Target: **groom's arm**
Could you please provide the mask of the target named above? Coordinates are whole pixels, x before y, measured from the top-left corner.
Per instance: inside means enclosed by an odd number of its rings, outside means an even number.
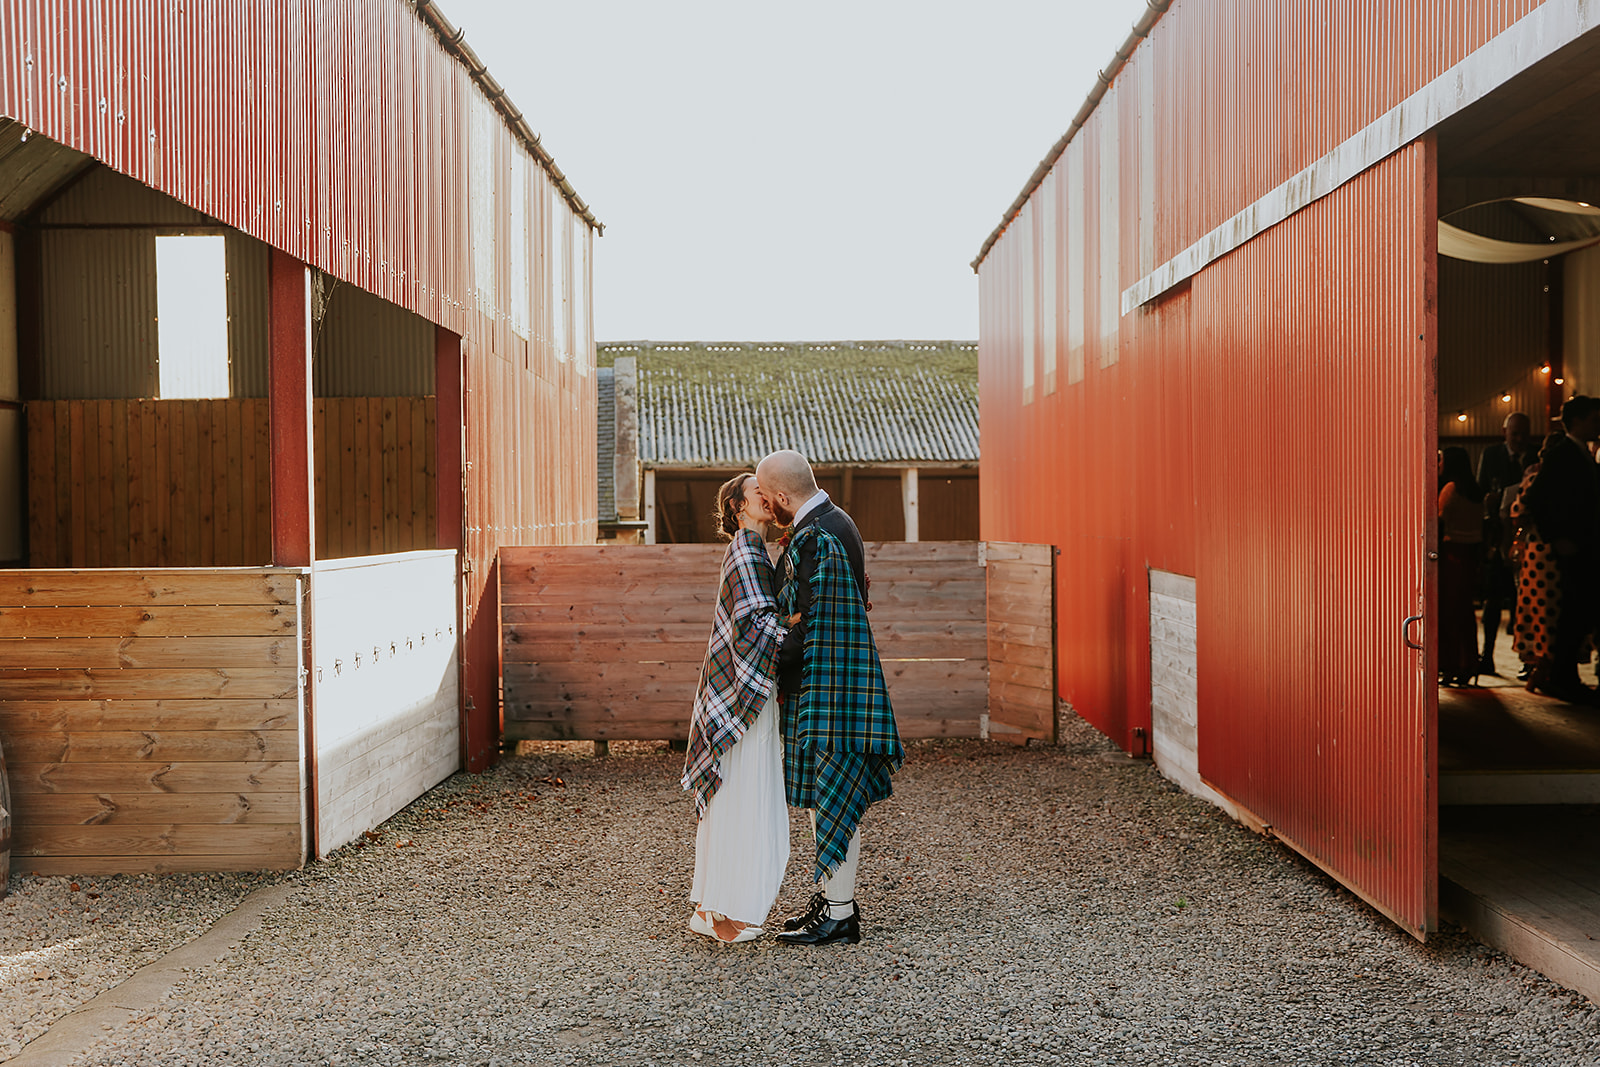
[[[789,628],[780,646],[778,659],[780,684],[786,691],[797,690],[803,665],[807,626],[811,607],[811,587],[816,568],[817,539],[812,538],[799,548],[795,568],[796,597],[795,610],[800,616],[800,620]]]

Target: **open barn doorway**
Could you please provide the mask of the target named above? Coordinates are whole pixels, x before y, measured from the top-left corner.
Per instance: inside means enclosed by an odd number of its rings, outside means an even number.
[[[1600,601],[1585,574],[1600,572],[1600,538],[1563,534],[1584,508],[1572,479],[1599,481],[1587,428],[1562,424],[1563,406],[1574,396],[1600,396],[1600,74],[1600,42],[1580,40],[1440,127],[1438,134],[1438,433],[1441,456],[1441,505],[1436,639],[1439,662],[1440,911],[1568,985],[1600,996],[1600,868],[1595,862],[1600,830],[1600,714],[1592,626]]]

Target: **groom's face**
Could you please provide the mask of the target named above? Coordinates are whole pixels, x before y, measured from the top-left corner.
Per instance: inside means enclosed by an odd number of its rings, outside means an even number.
[[[761,492],[779,525],[786,526],[793,524],[795,516],[790,504],[787,494],[776,492],[763,488]]]

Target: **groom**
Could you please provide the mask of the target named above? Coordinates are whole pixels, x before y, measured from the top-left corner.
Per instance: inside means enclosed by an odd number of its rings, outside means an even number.
[[[817,853],[815,880],[823,884],[805,914],[787,920],[779,940],[794,944],[816,945],[860,941],[860,914],[853,897],[860,854],[859,822],[867,806],[892,794],[890,777],[905,759],[866,612],[867,590],[862,539],[853,521],[819,489],[808,461],[797,452],[786,450],[772,453],[757,466],[757,483],[779,523],[792,527],[779,567],[779,610],[785,615],[800,613],[802,621],[790,628],[779,651],[778,683],[782,696],[781,722],[788,804],[811,810]]]

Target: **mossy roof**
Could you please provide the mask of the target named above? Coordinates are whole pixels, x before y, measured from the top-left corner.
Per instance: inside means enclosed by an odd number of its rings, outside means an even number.
[[[607,367],[616,356],[633,356],[637,360],[640,461],[644,467],[715,468],[750,467],[770,451],[793,447],[818,465],[922,463],[977,464],[979,457],[976,342],[887,341],[810,344],[669,342],[612,343],[598,346],[598,363]]]

